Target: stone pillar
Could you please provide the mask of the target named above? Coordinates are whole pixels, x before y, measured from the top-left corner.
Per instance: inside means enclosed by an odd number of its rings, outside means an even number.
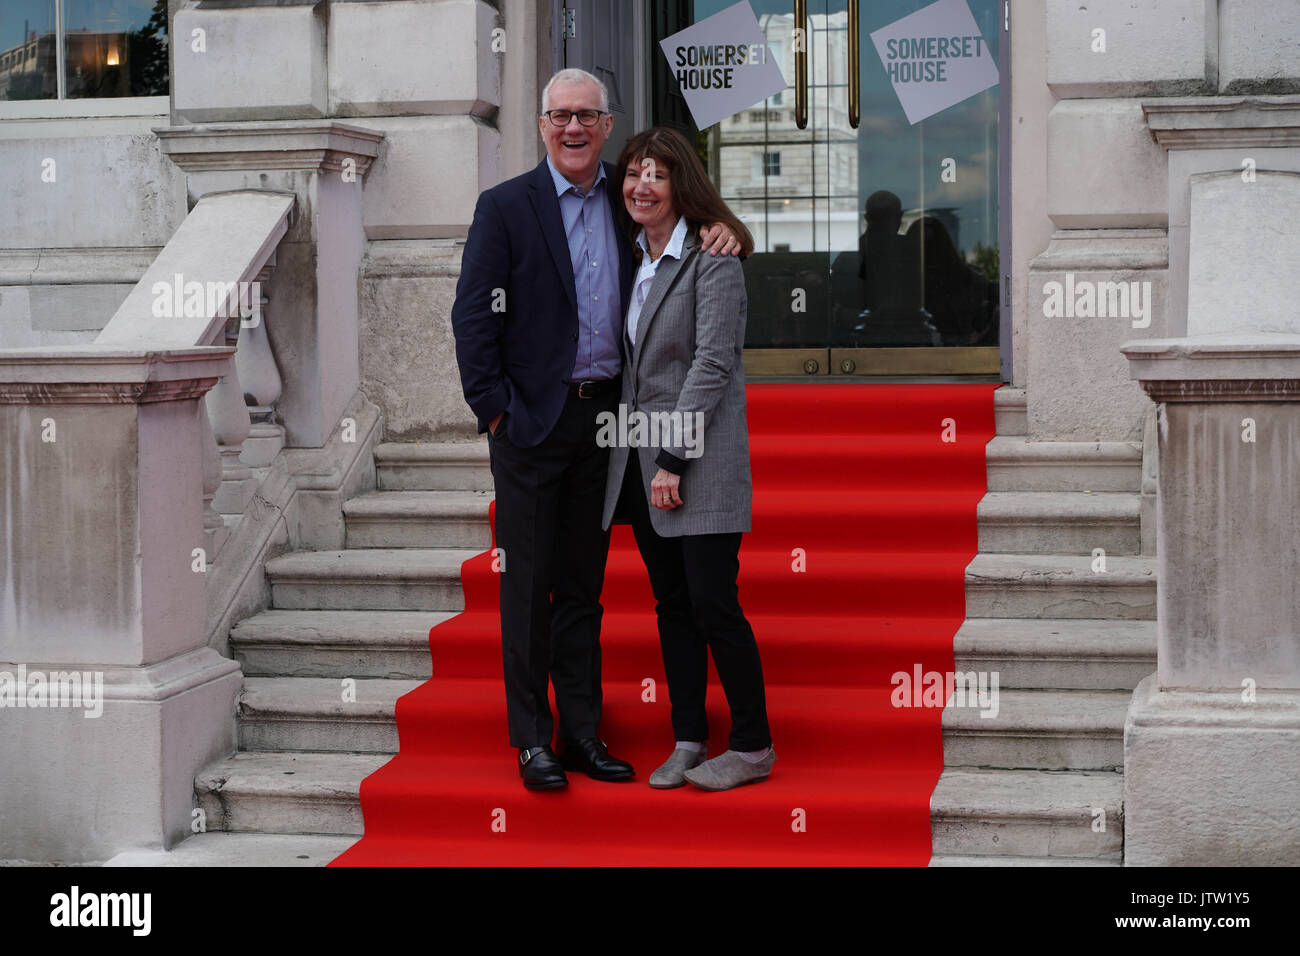
[[[1027,396],[1027,433],[1031,441],[1141,441],[1147,399],[1132,381],[1118,347],[1130,339],[1167,336],[1169,263],[1166,232],[1169,219],[1166,157],[1146,126],[1140,98],[1214,93],[1218,0],[1163,0],[1135,4],[1128,0],[1043,0],[1012,5],[1013,75],[1025,64],[1057,99],[1041,128],[1042,90],[1029,90],[1012,105],[1014,188],[1011,204],[1016,223],[1030,228],[1012,234],[1016,259],[1033,252],[1019,313],[1025,335],[1016,342]],[[1043,204],[1055,230],[1045,250],[1034,245],[1041,235],[1038,202]],[[1022,129],[1022,103],[1029,103],[1028,131]],[[1029,138],[1038,124],[1046,140]],[[1042,49],[1032,41],[1041,28]]]
[[[204,567],[194,552],[204,546],[201,396],[225,373],[233,348],[209,347],[164,351],[67,347],[0,351],[0,491],[4,533],[0,566],[0,859],[79,862],[102,860],[129,846],[172,845],[190,833],[194,775],[200,767],[234,749],[234,708],[241,681],[239,666],[206,646]]]
[[[1170,151],[1171,277],[1183,307],[1170,323],[1186,335],[1125,344],[1131,375],[1157,405],[1159,463],[1156,513],[1159,561],[1158,669],[1135,690],[1125,727],[1125,860],[1128,865],[1295,865],[1300,863],[1300,550],[1300,278],[1294,268],[1300,247],[1300,97],[1255,100],[1216,98],[1144,103],[1156,139]]]

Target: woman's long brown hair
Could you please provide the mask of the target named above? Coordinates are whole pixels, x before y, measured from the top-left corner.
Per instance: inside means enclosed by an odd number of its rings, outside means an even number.
[[[644,160],[649,159],[667,170],[673,206],[678,214],[685,217],[688,226],[696,230],[716,222],[724,223],[741,242],[741,257],[747,257],[753,252],[754,242],[749,230],[730,210],[710,180],[702,163],[687,139],[675,130],[663,126],[651,128],[635,135],[626,144],[617,163],[620,191],[630,165],[640,172]],[[642,227],[628,216],[626,222],[630,239],[634,242]]]

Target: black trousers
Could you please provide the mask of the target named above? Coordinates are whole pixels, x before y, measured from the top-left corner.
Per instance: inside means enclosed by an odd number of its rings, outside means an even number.
[[[709,738],[706,713],[707,655],[711,651],[730,709],[732,725],[729,737],[729,749],[754,752],[771,745],[760,657],[753,632],[739,604],[737,582],[742,533],[661,537],[653,528],[639,469],[657,470],[651,458],[639,461],[636,449],[630,449],[621,503],[630,517],[639,550],[648,572],[655,599],[660,642],[669,688],[672,724],[676,740],[701,742]]]
[[[516,447],[505,435],[489,437],[491,469],[494,481],[496,543],[504,557],[500,580],[500,610],[504,674],[510,743],[516,747],[550,746],[555,729],[548,698],[548,676],[554,687],[562,740],[596,736],[602,706],[599,634],[603,611],[599,601],[608,553],[609,533],[601,528],[609,449],[596,445],[597,413],[616,408],[618,388],[590,400],[570,395],[554,428],[542,443],[532,448]]]

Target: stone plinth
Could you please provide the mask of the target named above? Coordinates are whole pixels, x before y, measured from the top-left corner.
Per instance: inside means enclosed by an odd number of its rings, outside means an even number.
[[[1124,347],[1134,375],[1157,406],[1159,470],[1156,514],[1158,541],[1158,667],[1136,690],[1125,726],[1125,860],[1130,865],[1300,864],[1300,793],[1293,784],[1300,771],[1300,535],[1300,334],[1221,333],[1175,340],[1153,340]]]
[[[0,350],[0,430],[5,546],[0,557],[0,767],[0,859],[82,862],[104,859],[129,846],[172,844],[189,833],[194,773],[200,766],[234,748],[234,702],[242,680],[237,664],[206,647],[205,584],[202,560],[200,400],[227,368],[233,349],[221,347],[152,351],[76,348]],[[41,681],[63,684],[63,696],[42,695]]]
[[[1294,263],[1300,252],[1300,97],[1233,98],[1217,97],[1143,103],[1155,140],[1169,151],[1170,335],[1124,345],[1132,377],[1156,404],[1158,461],[1156,518],[1159,585],[1157,670],[1136,689],[1125,725],[1125,860],[1130,865],[1300,865],[1300,702],[1300,330]]]

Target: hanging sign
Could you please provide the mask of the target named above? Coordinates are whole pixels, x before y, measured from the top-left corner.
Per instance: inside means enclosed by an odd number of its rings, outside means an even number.
[[[996,85],[999,81],[998,68],[965,0],[939,0],[872,33],[871,39],[909,122],[913,125]]]
[[[784,90],[787,84],[771,52],[748,0],[741,1],[659,42],[679,85],[697,127],[703,130]]]

